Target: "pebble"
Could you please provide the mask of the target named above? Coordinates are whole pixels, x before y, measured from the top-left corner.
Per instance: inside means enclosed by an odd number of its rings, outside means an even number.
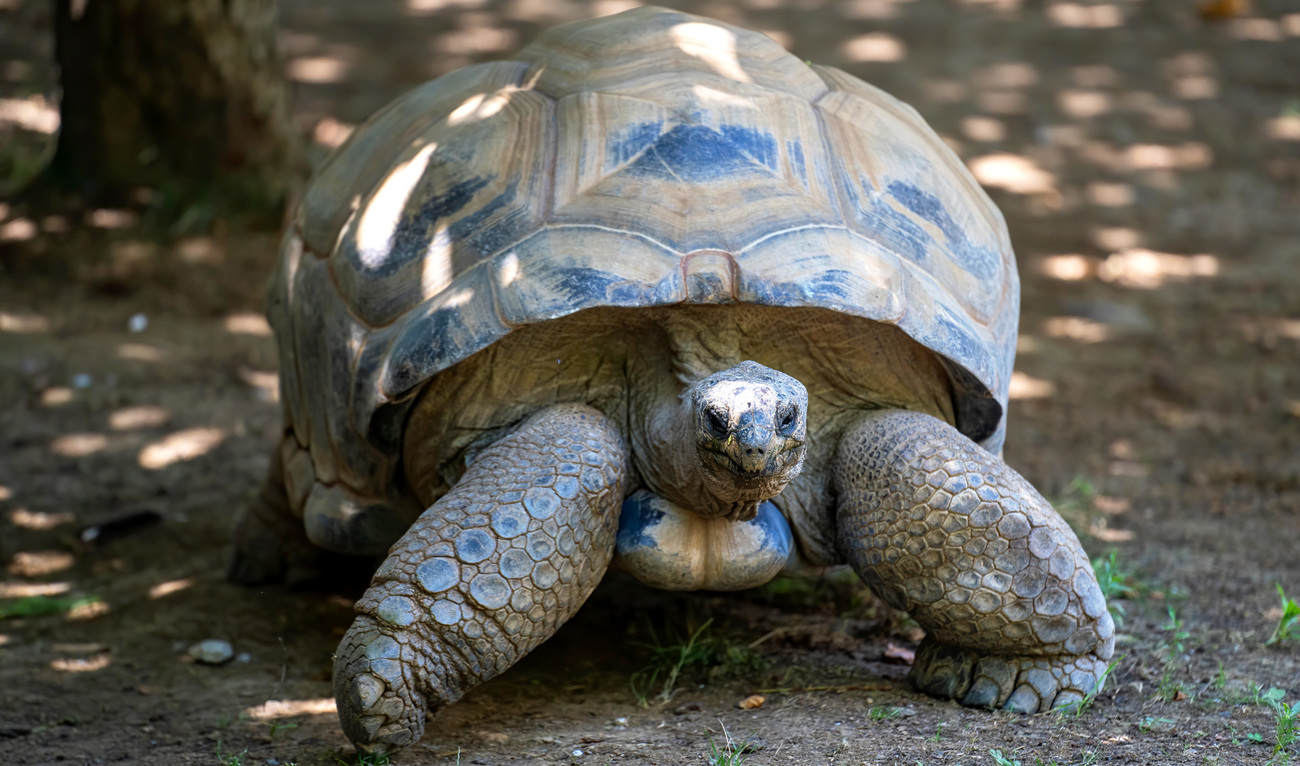
[[[89,388],[93,383],[93,376],[87,373],[78,373],[73,376],[71,382],[72,386],[76,388]]]
[[[579,757],[585,754],[581,749],[576,749],[571,753],[575,757]]]
[[[247,664],[251,663],[252,659],[252,655],[247,652],[242,652],[236,656],[235,661],[242,664]]]
[[[128,328],[131,332],[136,333],[143,332],[148,326],[149,321],[147,315],[143,313],[136,313],[129,318],[128,323]]]
[[[189,647],[188,652],[198,663],[214,665],[220,665],[230,660],[234,654],[231,644],[227,641],[216,639],[207,639]]]

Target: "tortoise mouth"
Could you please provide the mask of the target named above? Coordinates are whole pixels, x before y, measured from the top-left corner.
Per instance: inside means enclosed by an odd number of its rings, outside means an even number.
[[[743,464],[725,450],[706,445],[700,445],[699,452],[705,463],[706,468],[725,471],[739,484],[747,482],[767,482],[774,478],[781,478],[783,474],[792,473],[791,469],[798,464],[798,459],[804,446],[802,442],[784,446],[765,459],[761,466],[749,467]]]

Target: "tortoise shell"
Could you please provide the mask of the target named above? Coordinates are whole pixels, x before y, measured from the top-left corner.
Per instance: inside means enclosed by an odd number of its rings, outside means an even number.
[[[552,28],[510,61],[472,66],[441,77],[400,97],[359,127],[312,181],[284,242],[268,311],[279,342],[285,416],[319,483],[341,482],[364,496],[385,497],[398,471],[403,417],[424,382],[517,329],[593,307],[736,303],[819,307],[895,325],[940,357],[952,378],[957,428],[992,452],[1000,451],[1016,335],[1020,287],[1003,217],[957,158],[911,107],[840,70],[805,64],[763,34],[664,9],[640,8],[619,15]]]

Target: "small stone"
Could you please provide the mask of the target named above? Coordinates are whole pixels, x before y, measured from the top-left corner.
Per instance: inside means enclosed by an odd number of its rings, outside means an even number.
[[[579,757],[583,755],[584,755],[584,751],[580,749],[575,749],[575,750],[571,752],[574,757]]]
[[[235,661],[242,664],[247,664],[251,663],[252,659],[252,655],[247,652],[242,652],[236,656]]]
[[[620,726],[627,726],[629,719],[626,717],[619,717],[613,720],[615,725]]]
[[[72,386],[75,388],[89,388],[93,383],[93,376],[87,373],[78,373],[73,376],[71,380]]]
[[[674,715],[682,715],[691,712],[697,712],[702,710],[702,707],[700,703],[696,701],[691,701],[683,704],[674,709]]]
[[[198,663],[213,665],[219,665],[231,660],[234,654],[231,644],[227,641],[216,639],[207,639],[189,647],[188,653]]]
[[[146,314],[142,313],[136,313],[129,318],[128,323],[128,329],[133,333],[143,332],[148,326],[148,318]]]
[[[766,700],[765,696],[757,694],[753,694],[743,699],[737,704],[741,709],[748,710],[756,709],[762,707]]]

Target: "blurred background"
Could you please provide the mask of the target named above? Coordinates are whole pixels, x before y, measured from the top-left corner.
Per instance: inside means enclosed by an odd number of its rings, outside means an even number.
[[[1059,507],[1114,582],[1123,658],[1095,712],[1079,719],[1002,719],[915,696],[901,682],[916,630],[849,583],[826,581],[738,598],[634,596],[650,628],[619,599],[602,596],[534,658],[447,711],[409,762],[536,762],[697,763],[731,734],[760,743],[752,762],[990,762],[992,749],[1064,763],[1252,763],[1287,752],[1262,694],[1293,701],[1300,693],[1300,640],[1263,645],[1300,589],[1300,8],[1296,0],[722,0],[664,4],[764,32],[801,58],[843,68],[917,107],[1005,211],[1022,272],[1023,311],[1005,457]],[[343,742],[328,697],[328,659],[356,595],[237,589],[221,581],[235,511],[259,482],[280,425],[274,347],[261,308],[284,214],[312,169],[369,114],[410,87],[468,64],[503,58],[554,24],[627,10],[631,0],[56,0],[0,0],[0,567],[0,737],[22,762],[135,758],[145,762],[333,762]],[[661,648],[682,645],[709,619],[710,649],[667,702],[628,688]],[[205,666],[190,647],[209,637],[230,642],[235,660]],[[765,689],[766,705],[740,710],[735,701]]]

